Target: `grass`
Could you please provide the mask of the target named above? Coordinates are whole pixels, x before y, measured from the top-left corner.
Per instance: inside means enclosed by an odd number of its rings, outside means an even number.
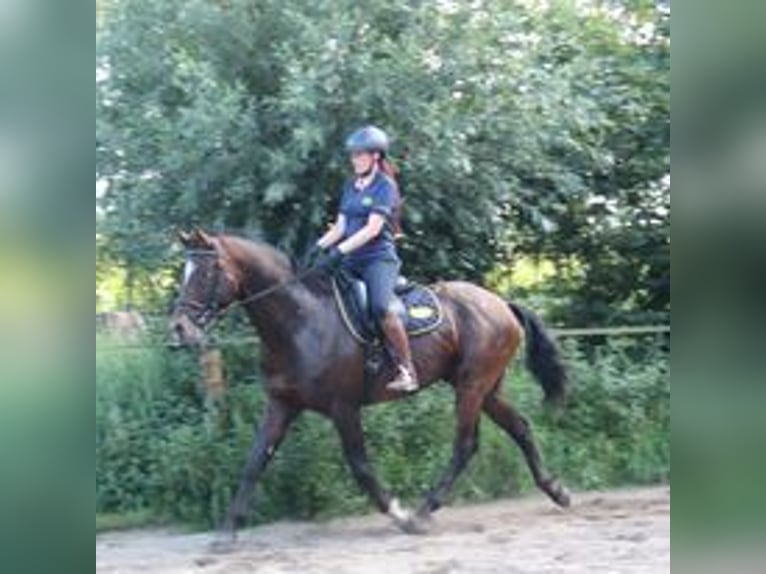
[[[126,530],[150,526],[162,525],[162,521],[156,517],[152,511],[148,510],[138,510],[120,513],[96,513],[96,533],[112,531]]]

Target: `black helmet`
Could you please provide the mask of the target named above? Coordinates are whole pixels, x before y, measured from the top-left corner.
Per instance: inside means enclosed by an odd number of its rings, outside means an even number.
[[[379,152],[383,154],[387,153],[389,146],[389,139],[386,133],[378,127],[370,125],[357,130],[350,135],[346,141],[346,148],[348,152],[356,152],[360,151],[371,152]]]

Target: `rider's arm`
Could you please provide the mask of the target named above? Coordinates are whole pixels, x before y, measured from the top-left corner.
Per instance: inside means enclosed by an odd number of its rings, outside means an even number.
[[[335,222],[331,227],[317,242],[318,246],[324,249],[333,245],[342,239],[345,232],[346,224],[346,220],[344,214],[339,214]]]
[[[391,215],[395,199],[393,188],[389,185],[381,185],[374,191],[372,204],[366,225],[353,235],[338,245],[338,247],[342,253],[346,254],[351,252],[372,240],[380,234]]]
[[[379,235],[386,222],[386,217],[378,212],[371,213],[365,226],[363,227],[353,235],[338,245],[339,250],[343,253],[347,254],[367,243]]]

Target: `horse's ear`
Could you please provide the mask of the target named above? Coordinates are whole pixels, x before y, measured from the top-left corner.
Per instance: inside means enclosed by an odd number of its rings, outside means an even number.
[[[201,230],[197,228],[195,228],[190,235],[189,240],[192,246],[201,249],[214,249],[215,247],[214,242],[212,237]]]
[[[290,252],[289,257],[291,268],[292,271],[295,272],[301,268],[301,261],[300,261],[291,253]]]
[[[211,235],[209,235],[203,231],[198,229],[196,232],[199,239],[200,245],[206,248],[212,249],[215,247],[213,239]]]

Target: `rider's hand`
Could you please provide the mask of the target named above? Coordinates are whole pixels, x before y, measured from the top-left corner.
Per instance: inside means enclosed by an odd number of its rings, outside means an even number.
[[[322,252],[316,264],[316,267],[329,271],[333,271],[339,267],[344,255],[336,245]]]
[[[313,243],[305,253],[302,257],[301,262],[303,267],[306,268],[310,267],[319,254],[322,253],[322,249],[318,243]]]

